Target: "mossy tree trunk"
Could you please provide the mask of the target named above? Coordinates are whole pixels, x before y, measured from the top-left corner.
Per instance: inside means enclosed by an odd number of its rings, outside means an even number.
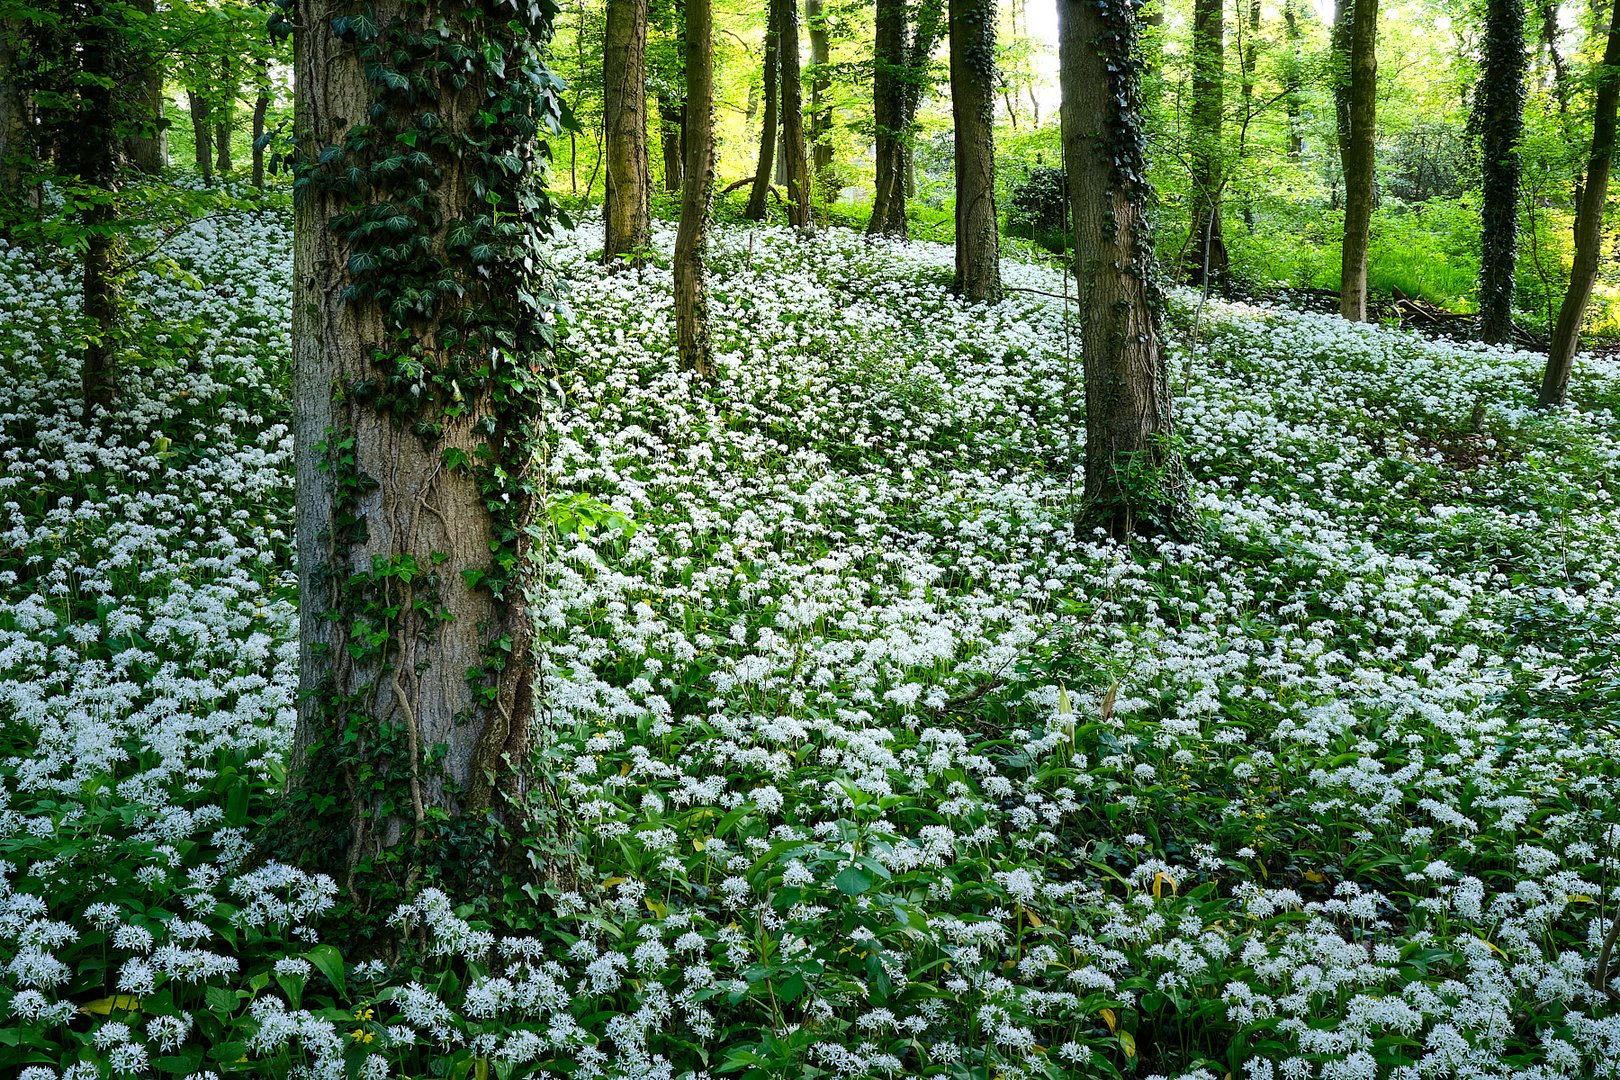
[[[23,174],[21,162],[27,142],[24,82],[22,70],[23,29],[21,22],[15,19],[8,8],[0,12],[0,205],[21,198]]]
[[[81,266],[82,302],[87,331],[81,376],[86,421],[99,409],[110,409],[115,395],[119,313],[115,269],[119,245],[114,201],[120,180],[117,91],[127,76],[121,59],[126,56],[119,5],[103,0],[90,0],[83,6],[77,31],[79,47],[79,101],[73,140],[75,173],[94,191],[81,219],[87,231]]]
[[[827,18],[822,0],[806,0],[805,11],[810,50],[810,118],[808,126],[810,147],[810,168],[817,183],[833,162],[832,121],[828,67],[830,60],[830,43]]]
[[[1554,327],[1538,403],[1543,408],[1565,404],[1582,326],[1602,258],[1603,219],[1616,145],[1617,109],[1620,105],[1620,2],[1612,6],[1605,52],[1597,75],[1592,139],[1575,224],[1575,251],[1569,284]]]
[[[194,160],[196,168],[205,185],[212,186],[214,175],[214,158],[213,147],[214,127],[210,118],[210,108],[205,91],[188,89],[187,97],[194,138]]]
[[[764,41],[762,122],[757,165],[744,215],[749,220],[762,221],[765,217],[772,175],[775,164],[778,131],[780,124],[781,90],[781,6],[778,0],[770,0]]]
[[[1164,526],[1174,511],[1174,461],[1167,443],[1171,428],[1169,380],[1161,343],[1162,288],[1148,232],[1148,191],[1140,102],[1140,61],[1136,54],[1137,31],[1134,0],[1058,0],[1062,143],[1074,224],[1074,260],[1086,394],[1086,498],[1095,513],[1117,531],[1130,531],[1147,521]]]
[[[1341,259],[1340,309],[1342,317],[1354,321],[1368,321],[1368,273],[1371,221],[1375,200],[1376,57],[1378,0],[1342,0],[1334,28],[1336,104],[1345,196],[1345,218]]]
[[[1184,277],[1195,285],[1216,284],[1224,287],[1230,275],[1224,240],[1221,201],[1223,184],[1225,87],[1224,70],[1224,0],[1193,0],[1191,103],[1190,109],[1191,225],[1183,259]]]
[[[606,168],[604,263],[626,257],[637,260],[650,243],[650,191],[646,91],[646,59],[648,0],[608,0],[604,50],[603,89]]]
[[[1518,146],[1524,127],[1526,53],[1524,35],[1525,10],[1523,0],[1487,0],[1483,67],[1477,93],[1482,179],[1482,213],[1480,297],[1481,335],[1486,342],[1499,343],[1511,340],[1513,330],[1513,305],[1518,237],[1518,210],[1520,179]]]
[[[684,122],[686,134],[681,215],[676,238],[673,270],[679,352],[683,365],[705,379],[712,375],[704,264],[714,171],[713,123],[713,34],[711,0],[685,0],[686,96]]]
[[[999,260],[999,228],[996,208],[993,121],[995,78],[996,13],[994,0],[949,0],[950,70],[956,190],[955,225],[955,291],[973,301],[993,301],[1000,297],[1002,289]]]
[[[128,6],[129,18],[141,20],[134,25],[128,50],[129,73],[124,92],[129,100],[128,133],[124,138],[124,154],[132,167],[146,174],[156,174],[167,165],[167,140],[164,128],[165,97],[162,58],[153,36],[154,27],[148,22],[156,16],[156,0],[133,0]]]
[[[809,167],[805,138],[798,7],[798,0],[772,0],[778,9],[780,75],[782,102],[782,155],[785,166],[789,223],[800,228],[811,225],[811,196]]]
[[[875,174],[873,211],[867,230],[869,235],[907,236],[906,201],[914,188],[910,142],[930,59],[944,27],[944,0],[921,0],[914,13],[906,0],[876,0],[873,91],[875,138]]]
[[[551,330],[538,264],[550,205],[540,185],[545,159],[536,139],[559,130],[559,88],[540,58],[546,8],[489,0],[362,4],[342,0],[302,0],[296,13],[297,145],[293,318],[301,691],[282,847],[304,864],[336,875],[360,916],[386,914],[401,895],[450,873],[466,895],[485,884],[471,869],[494,857],[491,830],[525,828],[536,678],[531,597],[542,488],[540,425]]]

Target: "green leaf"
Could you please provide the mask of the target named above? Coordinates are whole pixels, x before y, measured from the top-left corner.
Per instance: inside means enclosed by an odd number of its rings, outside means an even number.
[[[332,984],[340,995],[346,995],[345,980],[345,966],[340,952],[334,946],[322,944],[312,949],[304,955]]]
[[[852,896],[860,895],[870,889],[874,881],[873,876],[861,867],[852,865],[845,868],[838,873],[835,879],[835,883],[840,892]]]

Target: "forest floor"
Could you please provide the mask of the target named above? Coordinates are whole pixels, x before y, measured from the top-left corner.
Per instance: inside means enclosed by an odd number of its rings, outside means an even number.
[[[1083,389],[1061,273],[1012,260],[1006,302],[974,309],[949,297],[949,248],[724,228],[711,250],[719,380],[698,385],[675,363],[666,229],[645,271],[606,273],[590,259],[600,234],[586,225],[555,245],[571,308],[548,475],[565,524],[548,554],[542,603],[549,765],[582,858],[579,888],[532,904],[517,941],[479,928],[498,898],[427,894],[401,916],[425,927],[421,956],[349,966],[314,930],[334,888],[252,853],[282,776],[296,687],[289,381],[289,219],[273,211],[197,224],[168,248],[185,272],[145,272],[129,293],[151,348],[125,381],[118,415],[88,430],[77,416],[73,279],[32,253],[0,250],[0,1068],[34,1078],[222,1072],[509,1077],[539,1068],[581,1077],[949,1076],[969,1080],[1134,1074],[1232,1078],[1620,1077],[1620,1009],[1592,986],[1600,939],[1620,900],[1620,364],[1579,363],[1572,410],[1533,410],[1540,359],[1296,313],[1175,297],[1169,314],[1176,406],[1194,524],[1183,539],[1120,543],[1076,526]],[[635,527],[589,525],[612,507]]]

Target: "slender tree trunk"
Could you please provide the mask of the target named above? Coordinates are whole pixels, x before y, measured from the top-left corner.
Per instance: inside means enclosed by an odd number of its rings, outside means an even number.
[[[768,11],[764,45],[763,82],[763,114],[757,167],[744,215],[749,220],[761,221],[765,218],[767,202],[776,155],[776,140],[780,123],[781,29],[781,5],[775,0],[771,0]]]
[[[1140,109],[1140,65],[1135,53],[1137,31],[1134,0],[1058,0],[1062,141],[1075,227],[1075,263],[1086,393],[1086,499],[1115,530],[1132,531],[1144,520],[1165,525],[1174,503],[1173,461],[1166,443],[1172,426],[1168,374],[1161,346],[1162,291],[1147,228],[1148,191]]]
[[[235,122],[236,81],[228,62],[221,64],[220,76],[223,95],[221,106],[215,118],[216,169],[222,178],[234,169],[232,154],[232,138]]]
[[[0,205],[22,197],[22,171],[20,159],[25,150],[27,131],[21,73],[17,69],[22,41],[20,24],[12,20],[9,10],[0,13]]]
[[[909,125],[904,108],[903,80],[906,73],[906,6],[903,0],[877,0],[874,48],[874,68],[875,174],[873,210],[867,232],[873,235],[907,236],[907,223],[905,201],[906,165],[905,144]]]
[[[604,54],[604,125],[606,145],[606,174],[604,263],[626,256],[639,263],[640,254],[650,243],[650,185],[647,142],[646,55],[648,0],[608,0]]]
[[[1487,0],[1483,66],[1478,91],[1482,177],[1482,211],[1480,301],[1481,335],[1486,342],[1501,343],[1511,339],[1517,245],[1520,174],[1518,147],[1524,124],[1526,54],[1524,36],[1524,0]]]
[[[803,228],[811,224],[810,174],[805,140],[800,57],[798,0],[772,0],[779,8],[779,50],[781,73],[782,111],[782,144],[786,175],[787,200],[790,225]]]
[[[118,299],[114,272],[118,243],[112,227],[117,217],[113,200],[119,183],[119,152],[115,116],[115,88],[123,83],[124,42],[115,6],[102,0],[86,4],[85,16],[77,29],[81,79],[78,123],[73,142],[79,179],[97,190],[90,206],[82,212],[82,221],[87,230],[82,267],[82,306],[87,325],[87,339],[81,371],[85,421],[89,422],[98,409],[111,409],[115,393],[118,328]]]
[[[1284,102],[1287,124],[1289,160],[1297,163],[1302,159],[1303,149],[1302,115],[1303,109],[1302,50],[1303,35],[1299,25],[1297,5],[1301,0],[1284,0],[1283,14],[1286,50],[1283,76]]]
[[[265,183],[265,168],[266,148],[264,141],[271,90],[267,64],[261,61],[256,68],[256,80],[257,90],[252,118],[252,140],[251,181],[254,187],[262,189]]]
[[[1224,288],[1229,276],[1222,221],[1224,85],[1224,0],[1193,0],[1192,75],[1190,121],[1191,199],[1192,203],[1191,226],[1183,267],[1186,278],[1195,285],[1216,284]]]
[[[713,135],[713,37],[711,0],[685,0],[686,95],[685,110],[686,138],[681,217],[677,231],[673,268],[678,347],[683,365],[705,379],[712,376],[704,264],[714,170]]]
[[[428,872],[451,873],[465,890],[493,887],[463,855],[473,845],[501,873],[488,821],[524,828],[536,673],[531,602],[538,485],[536,471],[546,334],[530,246],[545,209],[531,186],[544,168],[535,130],[554,132],[558,99],[535,51],[547,32],[542,7],[491,0],[432,0],[380,10],[381,31],[403,42],[389,60],[413,85],[405,92],[367,78],[366,38],[333,27],[356,9],[345,0],[302,0],[295,44],[297,170],[303,187],[295,208],[293,333],[301,690],[284,825],[285,848],[312,868],[335,874],[361,912],[371,900],[390,909]],[[378,170],[398,153],[394,131],[420,132],[423,87],[431,89],[435,120],[415,149],[429,161]],[[416,245],[406,270],[378,251],[407,239]],[[393,298],[423,280],[435,295],[407,308]],[[441,41],[467,50],[467,61],[444,71]],[[336,163],[321,158],[320,147],[346,146]]]
[[[1376,55],[1378,0],[1344,0],[1335,28],[1335,42],[1348,41],[1348,54],[1343,54],[1347,69],[1338,92],[1339,127],[1345,190],[1345,221],[1341,265],[1340,310],[1344,318],[1354,321],[1368,321],[1367,275],[1370,244],[1370,228],[1375,192]]]
[[[806,18],[810,47],[810,166],[813,176],[819,179],[833,162],[832,128],[832,113],[829,100],[830,84],[828,69],[830,62],[830,42],[822,0],[806,0]]]
[[[1002,288],[999,265],[999,234],[995,198],[995,170],[993,132],[996,26],[995,0],[949,0],[950,69],[956,184],[955,233],[955,290],[972,301],[999,300]]]
[[[159,55],[154,47],[143,46],[130,49],[130,73],[125,91],[133,108],[129,109],[132,130],[124,137],[124,155],[133,167],[146,174],[157,174],[167,163],[166,136],[164,132],[164,78]],[[131,19],[150,20],[157,14],[155,0],[134,0],[129,7]],[[151,31],[148,27],[142,37]]]
[[[668,97],[659,95],[659,128],[665,190],[669,192],[679,192],[682,188],[683,152],[683,123],[680,104]]]
[[[195,143],[195,164],[206,186],[213,185],[213,127],[210,122],[209,107],[203,92],[188,89],[187,96]]]
[[[1560,406],[1566,402],[1579,335],[1601,262],[1604,212],[1616,144],[1617,109],[1620,105],[1620,3],[1613,4],[1602,67],[1597,71],[1593,129],[1583,191],[1577,211],[1575,230],[1575,253],[1568,287],[1553,332],[1538,403],[1542,407]]]

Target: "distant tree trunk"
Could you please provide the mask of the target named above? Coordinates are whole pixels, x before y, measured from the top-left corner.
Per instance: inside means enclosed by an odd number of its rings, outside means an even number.
[[[195,164],[206,186],[213,185],[213,127],[210,121],[210,111],[204,92],[187,89],[187,96],[195,143]]]
[[[972,301],[992,301],[1000,298],[1002,287],[999,265],[999,236],[995,197],[995,169],[993,141],[996,25],[995,0],[949,0],[950,80],[954,130],[956,197],[955,220],[955,290]]]
[[[1135,53],[1137,34],[1134,0],[1058,0],[1062,142],[1075,228],[1074,260],[1086,393],[1086,499],[1115,531],[1133,531],[1143,518],[1164,525],[1174,505],[1173,461],[1167,443],[1171,422],[1168,372],[1161,348],[1162,291],[1148,234],[1147,211],[1149,198],[1140,110],[1140,66]]]
[[[768,11],[764,45],[763,90],[763,114],[757,167],[744,215],[749,220],[761,221],[765,218],[768,196],[776,155],[776,141],[780,122],[781,30],[781,4],[771,0]]]
[[[830,43],[822,0],[806,0],[806,22],[809,36],[811,73],[810,82],[810,165],[813,176],[819,178],[831,166],[833,159],[833,147],[831,139],[832,113],[829,100],[830,84],[827,70],[830,60]]]
[[[1376,56],[1378,0],[1342,0],[1334,36],[1343,73],[1336,86],[1345,192],[1345,219],[1341,266],[1340,310],[1344,318],[1354,321],[1368,321],[1368,289],[1367,282],[1371,222],[1375,192]]]
[[[264,141],[271,90],[267,63],[260,61],[256,68],[256,83],[257,89],[252,119],[252,142],[251,181],[254,187],[262,189],[265,183],[265,168],[266,148]]]
[[[1488,0],[1482,69],[1477,94],[1482,174],[1482,211],[1480,299],[1481,335],[1486,342],[1501,343],[1511,339],[1517,245],[1520,169],[1517,149],[1524,124],[1526,54],[1524,36],[1524,0]]]
[[[1224,82],[1224,0],[1193,0],[1192,75],[1190,119],[1191,203],[1191,229],[1183,263],[1185,277],[1195,285],[1217,284],[1224,288],[1229,276],[1222,221]]]
[[[800,57],[798,0],[772,0],[778,7],[780,74],[782,101],[782,147],[785,166],[789,223],[797,228],[811,225],[810,175],[805,140]]]
[[[604,125],[606,145],[606,170],[604,263],[626,256],[637,262],[650,241],[650,185],[647,142],[646,55],[648,0],[608,0],[604,52]]]
[[[303,187],[295,208],[292,323],[301,685],[281,843],[302,865],[334,875],[360,914],[380,921],[425,878],[449,873],[470,895],[513,871],[495,845],[495,826],[532,835],[541,824],[528,815],[535,688],[533,537],[538,534],[535,466],[547,335],[530,244],[542,212],[531,186],[544,170],[535,135],[559,106],[550,79],[536,79],[546,6],[482,0],[395,5],[383,25],[417,47],[401,48],[399,65],[421,79],[408,94],[368,79],[364,43],[336,33],[333,23],[357,10],[346,0],[305,0],[295,41],[297,168]],[[416,152],[430,158],[405,176],[375,166],[397,155],[397,143],[368,124],[414,124],[426,99],[439,115],[434,138],[417,140]],[[379,244],[415,243],[408,268],[374,257]],[[391,299],[420,280],[435,293],[406,310]],[[468,55],[451,68],[435,49],[446,39]],[[379,237],[358,224],[383,219],[406,230]],[[331,145],[348,148],[336,163],[319,154]]]
[[[1303,153],[1302,113],[1303,109],[1302,50],[1303,35],[1300,27],[1297,5],[1301,0],[1284,0],[1283,12],[1287,53],[1283,75],[1284,102],[1287,124],[1289,159],[1297,163],[1301,160]]]
[[[236,81],[228,62],[221,65],[220,75],[223,97],[220,109],[214,119],[216,125],[215,138],[217,155],[216,168],[222,177],[233,171],[232,140],[235,118]]]
[[[1576,216],[1574,257],[1569,285],[1555,325],[1538,403],[1543,408],[1565,404],[1582,323],[1593,290],[1602,254],[1603,218],[1616,144],[1617,107],[1620,103],[1620,2],[1613,4],[1602,66],[1597,70],[1593,128],[1584,186]]]
[[[683,124],[680,105],[667,95],[659,95],[659,126],[665,190],[669,192],[679,192],[682,187],[683,153]]]
[[[98,408],[110,408],[115,394],[118,311],[114,268],[118,246],[112,227],[116,219],[114,202],[120,170],[115,110],[116,88],[122,85],[124,45],[115,8],[104,0],[94,0],[86,5],[84,20],[77,29],[82,76],[76,128],[71,145],[76,149],[76,171],[83,182],[98,190],[81,217],[87,232],[82,263],[82,307],[88,326],[81,374],[85,420],[89,422]]]
[[[9,8],[0,12],[0,204],[22,197],[22,173],[19,160],[24,151],[27,135],[24,97],[21,74],[17,69],[21,39],[21,26],[13,20]]]
[[[129,109],[131,132],[124,137],[124,155],[133,167],[146,174],[157,174],[167,163],[167,149],[164,128],[164,78],[159,55],[154,47],[131,48],[128,83],[124,91],[133,107]],[[130,14],[144,20],[152,18],[156,12],[155,0],[135,0],[130,5]]]
[[[904,112],[903,84],[906,55],[906,0],[876,0],[873,95],[875,132],[875,173],[873,213],[867,230],[869,234],[905,237],[907,230],[904,192],[906,180],[905,142],[908,124]]]
[[[704,264],[713,177],[713,32],[710,0],[685,0],[686,95],[684,125],[686,133],[681,216],[677,232],[673,265],[678,347],[683,365],[705,379],[712,376]]]

